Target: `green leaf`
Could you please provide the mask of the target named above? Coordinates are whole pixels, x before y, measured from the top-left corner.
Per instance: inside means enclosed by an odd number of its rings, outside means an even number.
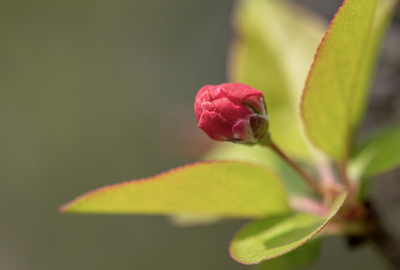
[[[312,263],[318,258],[320,252],[321,240],[313,238],[308,242],[296,249],[284,255],[264,262],[259,265],[255,270],[268,270],[272,269],[287,270],[293,270],[310,265]]]
[[[207,163],[197,163],[181,167],[150,178],[130,181],[101,188],[83,195],[62,207],[61,211],[65,213],[128,214],[186,214],[218,216],[236,218],[258,218],[270,215],[290,212],[285,191],[281,181],[273,174],[261,167],[239,162],[211,162]]]
[[[303,86],[316,49],[325,30],[325,23],[314,15],[286,1],[266,0],[240,0],[237,5],[234,14],[234,27],[236,35],[231,47],[230,61],[228,67],[231,81],[245,83],[263,92],[267,105],[270,122],[270,132],[273,139],[284,151],[297,158],[310,161],[309,147],[301,126],[299,103]]]
[[[315,144],[336,160],[341,161],[347,159],[350,141],[353,132],[358,125],[364,113],[368,87],[382,36],[385,31],[396,0],[382,0],[376,9],[378,0],[346,0],[336,15],[319,47],[303,93],[302,110],[303,118],[308,135]]]
[[[204,160],[226,160],[250,162],[262,166],[279,175],[280,179],[282,179],[288,191],[292,195],[301,195],[303,196],[310,192],[309,186],[305,184],[304,180],[279,157],[269,148],[257,145],[251,146],[236,144],[221,143],[217,145],[202,158]]]
[[[372,176],[392,169],[400,165],[400,125],[397,125],[384,128],[371,136],[366,140],[356,152],[350,163],[350,169],[353,173],[352,175],[355,179],[359,179],[362,176]]]
[[[267,218],[259,221],[253,222],[246,226],[237,233],[231,243],[230,248],[230,254],[236,260],[244,264],[257,264],[261,262],[281,256],[299,247],[304,244],[319,233],[328,222],[332,219],[342,206],[348,195],[344,193],[339,196],[332,205],[330,213],[324,218],[319,217],[303,213],[294,213]]]

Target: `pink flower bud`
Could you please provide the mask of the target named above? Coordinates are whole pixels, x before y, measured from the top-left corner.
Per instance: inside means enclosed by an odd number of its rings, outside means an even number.
[[[266,108],[262,94],[262,92],[258,91],[247,85],[236,83],[226,83],[219,85],[207,85],[200,89],[197,94],[194,106],[195,113],[198,125],[209,137],[215,140],[237,142],[249,144],[254,144],[258,142],[267,134],[268,124],[268,119],[266,113]]]

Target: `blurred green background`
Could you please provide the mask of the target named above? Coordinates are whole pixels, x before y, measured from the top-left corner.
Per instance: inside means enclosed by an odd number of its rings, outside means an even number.
[[[237,263],[230,258],[227,249],[231,236],[244,223],[238,222],[202,227],[180,229],[171,226],[164,217],[133,216],[63,216],[56,211],[60,205],[87,191],[104,185],[152,175],[176,166],[195,161],[211,143],[196,126],[192,105],[197,89],[206,84],[217,84],[225,81],[225,61],[231,35],[229,22],[233,1],[215,0],[192,1],[182,0],[163,0],[141,1],[134,0],[92,1],[5,0],[0,2],[0,260],[0,269],[11,270],[128,269],[231,269],[252,269]],[[345,248],[345,242],[338,238],[325,241],[322,259],[312,269],[383,269],[377,257],[368,246],[350,254]],[[302,1],[328,17],[332,17],[342,1]]]

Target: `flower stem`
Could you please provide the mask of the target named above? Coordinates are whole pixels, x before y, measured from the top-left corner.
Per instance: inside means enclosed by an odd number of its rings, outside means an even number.
[[[321,187],[315,179],[313,178],[308,174],[298,165],[294,162],[285,154],[271,141],[269,145],[268,146],[277,154],[300,175],[302,176],[302,177],[306,182],[320,197],[324,198],[324,193]]]

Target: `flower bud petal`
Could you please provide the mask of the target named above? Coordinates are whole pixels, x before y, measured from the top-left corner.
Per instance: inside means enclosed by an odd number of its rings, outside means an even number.
[[[222,98],[213,101],[214,104],[217,109],[222,116],[233,124],[239,119],[244,119],[248,116],[253,114],[253,112],[246,107],[242,105],[238,105],[234,103],[226,98]]]
[[[244,104],[251,108],[255,113],[260,114],[266,113],[266,109],[263,97],[261,96],[250,96],[243,100],[243,104]]]
[[[215,140],[223,140],[250,144],[254,144],[261,140],[266,135],[268,135],[268,119],[266,113],[266,108],[262,94],[262,92],[258,91],[247,85],[235,83],[226,83],[219,85],[207,85],[200,89],[197,95],[194,106],[196,118],[198,122],[198,126],[206,132],[209,137]]]
[[[222,141],[228,140],[230,138],[234,137],[232,130],[232,124],[220,115],[214,111],[205,111],[202,115],[200,120],[197,126],[202,129],[211,139]]]
[[[253,136],[251,131],[250,124],[248,120],[240,120],[242,121],[238,121],[232,128],[232,130],[234,134],[234,140],[228,140],[230,141],[239,142],[243,141],[252,142],[256,143],[255,142],[253,139]]]
[[[259,91],[247,85],[236,83],[226,83],[220,85],[220,92],[221,92],[230,100],[236,103],[242,104],[245,99],[255,96],[256,97],[262,97],[262,92]]]

